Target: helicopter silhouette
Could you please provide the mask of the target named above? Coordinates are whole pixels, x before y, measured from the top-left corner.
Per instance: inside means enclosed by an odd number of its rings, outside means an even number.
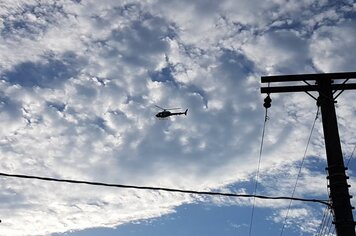
[[[156,105],[154,105],[158,108],[162,110],[162,111],[156,114],[156,117],[162,119],[166,118],[170,116],[181,115],[187,115],[188,109],[185,110],[185,112],[170,112],[170,110],[178,110],[182,108],[173,108],[167,109],[160,107]]]

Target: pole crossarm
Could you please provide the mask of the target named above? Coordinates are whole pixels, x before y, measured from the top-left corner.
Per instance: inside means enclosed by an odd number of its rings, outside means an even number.
[[[262,87],[261,89],[261,93],[278,93],[297,92],[302,92],[319,91],[319,86],[317,85],[302,85],[298,86],[287,86],[267,87]],[[346,90],[352,90],[356,89],[356,83],[351,83],[347,84],[332,84],[331,87],[332,90],[341,90],[339,89]]]
[[[267,76],[262,76],[261,78],[261,82],[263,83],[276,82],[288,82],[310,80],[330,79],[334,80],[341,79],[347,79],[356,78],[356,72],[342,72],[340,73],[330,73],[310,74],[303,74],[287,75]]]

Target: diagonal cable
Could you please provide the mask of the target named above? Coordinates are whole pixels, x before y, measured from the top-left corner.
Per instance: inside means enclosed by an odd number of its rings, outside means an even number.
[[[316,236],[320,236],[320,233],[323,231],[325,223],[326,223],[326,218],[328,213],[328,209],[326,206],[323,214],[323,217],[320,224],[316,234]]]
[[[259,179],[260,163],[261,165],[262,152],[263,148],[266,125],[266,124],[269,118],[268,115],[268,110],[266,107],[265,111],[265,115],[263,129],[262,134],[260,147],[258,164],[256,173],[254,189],[253,195],[257,193],[257,187]],[[256,198],[253,198],[253,203],[251,215],[250,222],[249,232],[249,236],[251,236],[252,232],[252,228],[254,215],[255,203]]]
[[[356,148],[356,143],[354,147],[354,148],[347,162],[346,168],[347,167],[348,167],[352,158],[353,158],[354,153]]]
[[[307,152],[311,139],[315,126],[317,120],[319,116],[319,106],[318,106],[315,118],[311,129],[307,143],[302,160],[301,164],[300,165],[296,181],[294,185],[292,193],[292,197],[294,197],[296,189],[301,172],[306,156]],[[287,209],[286,215],[284,220],[283,227],[282,225],[280,236],[282,236],[286,225],[289,214],[290,208],[291,208],[292,200],[290,200],[289,205]]]

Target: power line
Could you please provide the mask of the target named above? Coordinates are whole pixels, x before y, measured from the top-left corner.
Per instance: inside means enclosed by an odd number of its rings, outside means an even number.
[[[332,216],[330,213],[327,215],[327,219],[326,217],[325,222],[323,228],[321,230],[319,235],[322,236],[327,235],[328,230],[330,226]]]
[[[205,191],[187,190],[170,188],[147,186],[127,185],[99,182],[85,181],[81,180],[63,179],[47,177],[17,174],[12,174],[4,173],[0,172],[0,176],[15,178],[30,179],[35,179],[45,181],[59,182],[77,184],[83,184],[99,186],[108,187],[130,189],[146,190],[157,191],[161,191],[182,193],[189,194],[203,195],[218,196],[230,197],[247,198],[254,198],[274,200],[292,200],[305,202],[309,202],[320,203],[324,205],[331,206],[328,200],[312,199],[299,198],[289,197],[275,197],[259,195],[243,194],[239,194],[223,192],[211,192]]]
[[[354,147],[354,148],[351,154],[349,159],[348,159],[346,167],[348,167],[352,158],[353,158],[353,154],[354,154],[356,147],[356,143]]]
[[[330,235],[331,231],[333,227],[332,219],[330,222],[328,231],[326,235]],[[331,218],[331,217],[330,216],[330,218]]]
[[[333,217],[332,213],[332,208],[327,206],[326,205],[324,212],[323,218],[321,222],[318,230],[316,236],[321,236],[325,235],[326,228],[328,223],[326,222],[329,222],[331,217]],[[330,195],[330,193],[328,188],[326,188],[328,195],[329,197]],[[328,179],[326,185],[328,185],[329,184]]]
[[[317,105],[321,106],[325,146],[328,168],[328,176],[330,183],[330,197],[333,204],[333,210],[337,235],[343,235],[356,236],[354,220],[351,203],[348,179],[345,170],[338,127],[337,118],[335,109],[335,90],[340,90],[340,85],[333,83],[337,80],[344,79],[356,79],[356,72],[348,73],[331,73],[309,74],[270,76],[261,76],[261,83],[282,82],[300,82],[309,80],[315,82],[315,85],[299,86],[301,85],[285,86],[278,86],[269,88],[265,87],[261,87],[261,93],[265,93],[302,92],[318,91],[319,95],[317,99]],[[356,89],[356,83],[346,84],[341,85],[341,90],[336,96],[337,98],[343,91]]]
[[[322,236],[325,235],[325,236],[329,235],[330,232],[332,227],[332,214],[330,214],[326,225],[325,224],[325,229],[323,234],[322,235]]]
[[[310,132],[307,143],[302,160],[301,164],[300,165],[297,177],[292,193],[292,197],[294,197],[294,196],[298,182],[301,172],[307,152],[311,139],[315,126],[317,120],[319,116],[319,107],[318,105],[316,115]],[[284,222],[282,227],[281,230],[280,236],[282,236],[286,225],[289,214],[290,208],[291,208],[292,200],[290,200],[289,206],[288,206]]]
[[[334,217],[333,214],[332,208],[328,207],[325,208],[324,216],[319,229],[317,236],[321,236],[328,235],[327,232],[328,230],[330,233],[330,230],[332,226],[332,218]],[[328,196],[330,196],[330,192],[328,187],[327,190]],[[327,184],[328,186],[329,182],[327,179]],[[327,175],[327,171],[325,169],[326,173]],[[335,232],[335,227],[333,227],[334,229]]]
[[[321,236],[326,235],[327,231],[330,231],[330,229],[332,226],[332,220],[331,220],[333,216],[332,217],[332,212],[330,208],[328,207],[327,206],[324,212],[324,215],[319,228],[317,232],[316,236]]]
[[[268,115],[268,109],[270,106],[271,101],[272,101],[268,95],[265,99],[265,105],[264,103],[265,109],[265,115],[262,133],[260,148],[259,153],[259,157],[257,169],[256,173],[254,189],[253,194],[256,194],[257,192],[257,188],[259,177],[260,166],[262,157],[262,152],[263,148],[266,125],[266,124],[269,118]],[[253,198],[253,202],[251,214],[249,232],[249,236],[251,236],[252,232],[252,228],[254,215],[255,203],[255,198]],[[268,99],[269,97],[269,101]]]
[[[320,236],[320,234],[324,227],[326,219],[328,212],[328,207],[325,207],[325,208],[322,219],[319,226],[316,234],[314,235],[316,236]]]

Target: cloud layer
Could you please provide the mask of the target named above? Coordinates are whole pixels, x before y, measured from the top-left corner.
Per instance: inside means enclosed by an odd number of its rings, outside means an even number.
[[[7,172],[116,183],[204,190],[223,188],[231,184],[242,184],[252,180],[256,171],[264,112],[259,87],[260,75],[348,71],[354,70],[355,20],[355,4],[351,2],[305,1],[293,2],[280,0],[260,1],[193,1],[108,1],[19,1],[0,2],[0,119],[1,125],[0,138],[1,172]],[[199,200],[193,196],[174,194],[121,190],[3,178],[0,182],[2,204],[0,232],[7,235],[40,235],[103,226],[111,227],[127,222],[155,217],[174,211],[175,206]],[[273,104],[270,110],[261,170],[261,192],[270,195],[290,195],[316,110],[315,101],[303,93],[286,95],[273,95]],[[352,121],[355,117],[356,111],[351,101],[356,98],[355,93],[345,92],[339,99],[339,124],[345,155],[349,155],[356,141]],[[325,174],[311,165],[303,169],[301,182],[314,183],[298,189],[298,196],[326,197]],[[310,161],[322,166],[324,157],[322,132],[319,122],[308,155]],[[188,116],[162,121],[153,118],[158,111],[154,104],[168,108],[174,107],[189,108]],[[317,217],[300,204],[293,212],[293,218]],[[283,214],[287,205],[284,201],[273,205],[257,202],[258,206],[274,207]],[[312,233],[316,225],[302,230]],[[244,200],[235,204],[251,204]]]

